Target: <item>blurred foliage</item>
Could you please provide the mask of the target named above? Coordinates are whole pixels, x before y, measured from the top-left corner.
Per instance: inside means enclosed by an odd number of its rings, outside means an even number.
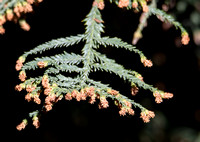
[[[197,110],[194,110],[194,116],[190,116],[191,118],[194,117],[193,121],[187,121],[187,119],[181,116],[178,118],[184,119],[182,124],[177,124],[176,120],[171,120],[169,117],[165,116],[166,114],[162,112],[155,112],[157,113],[157,117],[149,124],[143,128],[144,129],[140,132],[139,141],[142,142],[200,142],[200,132],[198,128],[198,125],[200,121],[200,113],[199,109],[195,109]],[[200,17],[200,0],[165,0],[163,5],[163,0],[160,4],[162,5],[162,9],[168,13],[174,16],[179,21],[183,24],[183,25],[188,31],[190,35],[192,41],[189,46],[190,50],[189,52],[188,49],[187,48],[188,54],[187,58],[191,58],[191,54],[189,57],[190,51],[195,51],[194,52],[194,56],[196,53],[197,61],[197,65],[200,69]],[[166,53],[158,53],[153,56],[153,63],[159,66],[163,65],[165,57],[167,56]],[[163,28],[164,30],[168,30],[173,26],[168,23],[163,23]],[[180,37],[175,38],[175,46],[177,47],[181,47]],[[196,129],[190,125],[191,123],[197,126]],[[195,92],[195,95],[198,96],[199,92]],[[185,66],[189,68],[187,65]],[[179,95],[183,95],[185,94],[181,94]],[[197,124],[194,120],[196,120]],[[185,49],[180,49],[183,50]],[[175,94],[178,95],[180,94]]]
[[[172,127],[168,121],[167,117],[161,112],[157,112],[157,117],[141,131],[140,136],[139,135],[140,142],[200,142],[200,133],[193,129],[188,127],[182,126],[174,128]]]
[[[163,10],[167,11],[173,15],[189,30],[190,30],[193,36],[193,40],[196,45],[199,46],[200,46],[200,1],[198,0],[167,0],[164,2],[166,3],[162,5]]]

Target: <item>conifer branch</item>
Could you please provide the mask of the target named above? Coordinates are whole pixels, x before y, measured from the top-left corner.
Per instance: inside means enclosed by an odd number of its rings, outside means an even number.
[[[144,65],[146,67],[152,67],[152,62],[145,57],[143,53],[134,46],[123,41],[117,37],[112,38],[108,36],[102,38],[102,33],[105,32],[100,10],[104,8],[104,0],[95,0],[89,13],[83,21],[86,27],[84,34],[80,34],[64,38],[55,39],[40,45],[25,53],[17,59],[16,70],[19,71],[19,78],[22,82],[15,87],[16,91],[26,90],[28,94],[24,97],[28,101],[33,101],[38,104],[43,103],[42,108],[39,110],[28,114],[33,119],[35,128],[39,128],[39,124],[38,115],[45,111],[50,111],[56,103],[64,98],[68,100],[76,99],[78,101],[89,99],[89,103],[94,104],[98,98],[100,100],[99,107],[100,109],[109,107],[109,104],[106,98],[111,98],[119,109],[119,114],[124,116],[125,114],[134,115],[134,111],[131,106],[137,107],[141,109],[141,117],[145,123],[155,116],[154,112],[148,110],[138,103],[128,97],[130,95],[136,95],[139,89],[137,88],[150,90],[155,98],[156,103],[161,103],[165,99],[173,98],[173,94],[161,91],[149,84],[144,82],[142,75],[134,70],[129,70],[124,68],[123,65],[116,63],[114,59],[110,59],[96,50],[99,48],[109,46],[119,48],[123,48],[129,51],[134,52],[140,56],[140,60]],[[125,7],[130,10],[132,4],[134,9],[139,10],[142,8],[143,12],[149,12],[148,16],[151,14],[163,16],[165,20],[169,21],[183,31],[184,43],[188,43],[188,36],[183,27],[170,16],[158,9],[152,7],[148,7],[146,1],[142,0],[134,1],[131,4],[129,0],[110,0],[110,2],[114,2],[121,8]],[[100,81],[93,80],[90,76],[91,71],[94,73],[98,71],[107,72],[115,74],[123,80],[128,82],[131,87],[131,93],[124,95],[119,93],[119,91],[112,89],[109,84],[105,84]],[[56,49],[59,48],[63,48],[64,53],[51,56],[41,57],[37,57],[33,60],[25,63],[26,58],[30,55],[35,54],[35,55],[40,54],[48,50]],[[84,45],[81,51],[81,55],[73,53],[67,53],[64,48],[77,44],[82,41]],[[27,69],[33,71],[37,69],[42,71],[44,75],[28,78],[26,73]],[[25,118],[21,124],[17,126],[18,130],[24,129],[28,122]],[[43,94],[46,98],[42,100],[43,97],[39,97]],[[139,3],[141,7],[134,7]]]
[[[96,20],[101,21],[102,21],[100,11],[99,11],[97,6],[93,6],[89,14],[87,15],[85,20],[82,21],[85,21],[86,29],[85,35],[86,43],[83,49],[82,50],[84,61],[83,60],[84,68],[83,66],[84,72],[82,76],[83,81],[82,82],[83,84],[86,80],[87,81],[89,75],[90,69],[90,64],[92,64],[94,60],[94,56],[92,52],[91,52],[93,47],[94,48],[95,46],[94,41],[93,41],[95,37],[100,38],[101,31],[102,33],[103,31],[103,24],[101,23],[97,23]]]

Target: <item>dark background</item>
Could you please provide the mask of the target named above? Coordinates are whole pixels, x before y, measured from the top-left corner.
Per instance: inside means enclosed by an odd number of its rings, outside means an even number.
[[[136,115],[132,117],[128,116],[120,117],[118,113],[118,109],[110,99],[110,108],[103,110],[99,110],[96,102],[93,106],[85,101],[80,102],[72,101],[70,102],[62,101],[54,106],[53,110],[42,116],[40,128],[36,130],[30,123],[26,129],[20,132],[16,130],[16,126],[26,117],[28,113],[38,108],[34,103],[29,103],[24,100],[24,94],[14,91],[15,85],[21,83],[18,79],[18,73],[15,69],[16,60],[26,51],[28,51],[36,46],[52,39],[84,33],[84,23],[81,22],[89,12],[92,4],[92,0],[82,1],[45,0],[40,4],[34,7],[34,12],[26,15],[27,22],[31,25],[31,30],[28,32],[23,31],[18,25],[11,22],[5,23],[6,34],[0,36],[1,49],[2,73],[2,80],[1,95],[6,98],[2,100],[2,111],[1,116],[3,119],[2,123],[6,125],[4,131],[8,136],[8,141],[13,138],[17,141],[41,141],[46,142],[69,141],[98,141],[151,142],[166,142],[170,141],[175,142],[189,141],[193,142],[198,137],[200,122],[199,87],[199,74],[198,59],[196,56],[197,45],[196,47],[191,38],[191,43],[187,46],[176,47],[175,41],[180,35],[180,31],[173,28],[166,31],[162,29],[162,23],[153,16],[148,20],[148,25],[143,32],[144,37],[137,43],[137,48],[143,51],[146,56],[153,61],[154,65],[152,68],[145,68],[140,62],[139,56],[123,49],[105,48],[100,49],[100,51],[124,66],[126,68],[135,70],[143,75],[144,81],[166,91],[174,93],[174,99],[166,100],[159,105],[155,103],[151,92],[140,89],[139,93],[134,97],[128,96],[149,109],[155,111],[157,117],[145,125],[139,117],[140,113],[139,109],[136,109]],[[120,9],[115,5],[107,2],[105,8],[102,12],[102,16],[105,23],[105,33],[102,35],[113,37],[119,37],[131,44],[133,34],[137,27],[140,13],[136,14],[131,11]],[[96,73],[93,77],[106,83],[110,83],[113,87],[125,94],[130,94],[130,89],[127,83],[115,76],[105,73]],[[188,30],[190,34],[190,28]]]

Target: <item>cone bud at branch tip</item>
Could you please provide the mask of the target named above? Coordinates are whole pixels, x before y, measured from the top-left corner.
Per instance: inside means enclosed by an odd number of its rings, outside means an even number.
[[[26,127],[28,123],[27,119],[24,119],[20,124],[16,126],[16,129],[20,131],[23,129],[25,129],[25,127]]]
[[[48,79],[48,75],[46,73],[44,76],[43,74],[43,79]]]
[[[38,3],[42,2],[44,0],[37,0]]]
[[[37,116],[35,116],[32,118],[33,122],[32,124],[34,125],[36,129],[39,128],[40,124],[39,120]]]
[[[19,74],[19,79],[23,82],[26,80],[26,76],[27,77],[25,72],[23,71],[22,70]]]
[[[105,6],[104,1],[105,0],[96,0],[93,2],[93,6],[97,6],[100,10],[103,10]]]
[[[21,55],[17,61],[16,60],[16,64],[15,68],[17,71],[21,70],[22,67],[25,60],[26,59],[22,56]]]
[[[5,32],[5,30],[3,26],[0,26],[0,34],[4,34]]]
[[[132,43],[134,45],[136,45],[140,38],[141,39],[142,38],[142,34],[140,30],[136,30],[134,33]]]
[[[137,8],[138,6],[138,2],[135,0],[132,2],[132,8]]]
[[[21,90],[25,89],[26,85],[23,83],[20,84],[15,86],[15,90],[19,91],[23,91]]]
[[[34,0],[28,0],[26,1],[30,4],[33,4],[34,2]]]
[[[173,98],[173,94],[171,93],[165,92],[165,94],[164,92],[162,96],[164,99],[168,99]]]
[[[14,17],[13,10],[9,9],[7,9],[6,12],[6,17],[8,21],[11,21],[13,18]]]
[[[143,78],[141,74],[137,73],[136,72],[135,76],[142,81],[143,81]]]
[[[57,87],[58,86],[55,82],[54,84],[53,82],[52,87]]]
[[[20,62],[23,63],[25,62],[25,58],[22,56],[20,56],[19,59]]]
[[[147,2],[145,0],[141,0],[143,1],[140,1],[140,3],[142,7],[143,12],[148,12],[149,10],[148,5],[147,7]]]
[[[145,123],[146,123],[150,122],[150,118],[154,118],[155,117],[155,113],[152,111],[150,111],[146,109],[144,110],[140,113],[140,118],[142,118]]]
[[[190,40],[189,36],[187,32],[183,32],[181,36],[182,36],[181,42],[183,43],[181,44],[187,45],[188,44]]]
[[[133,109],[129,107],[122,107],[119,112],[120,117],[121,116],[125,116],[127,112],[129,115],[134,115],[135,113]]]
[[[129,3],[129,0],[119,0],[118,6],[119,8],[128,7]]]
[[[26,31],[29,31],[30,29],[30,25],[24,20],[20,20],[19,23],[22,29]]]
[[[65,99],[71,101],[69,100],[73,100],[72,99],[71,93],[67,93],[65,96]]]
[[[5,15],[0,15],[0,25],[2,26],[6,21]]]
[[[134,96],[138,93],[139,89],[136,85],[136,84],[132,82],[131,85],[131,94]]]
[[[46,61],[39,61],[37,64],[39,68],[45,68],[48,64],[48,62]]]
[[[162,96],[160,91],[154,91],[153,95],[155,98],[155,102],[159,104],[159,103],[163,102]]]
[[[119,92],[115,90],[111,89],[108,89],[107,92],[108,93],[112,95],[117,95]]]
[[[109,106],[109,104],[107,100],[106,101],[106,96],[100,96],[100,98],[99,109],[108,108]]]
[[[173,97],[173,94],[171,93],[160,91],[154,91],[153,96],[155,97],[155,101],[156,103],[160,103],[163,102],[163,99],[169,99]]]
[[[141,62],[143,63],[145,67],[152,67],[153,64],[151,60],[146,59],[146,57],[144,56],[141,57]]]

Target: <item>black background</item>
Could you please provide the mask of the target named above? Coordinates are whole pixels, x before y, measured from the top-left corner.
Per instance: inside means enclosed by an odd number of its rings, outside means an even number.
[[[84,33],[84,23],[81,22],[89,12],[92,4],[92,0],[84,1],[77,0],[72,1],[50,0],[45,0],[40,4],[34,7],[34,12],[26,15],[27,22],[31,25],[31,30],[28,32],[23,31],[18,25],[11,22],[5,23],[6,34],[0,36],[1,49],[2,75],[1,81],[3,85],[1,88],[2,101],[1,116],[3,119],[2,123],[5,125],[4,132],[8,135],[7,139],[13,139],[21,141],[41,141],[45,142],[70,141],[141,141],[140,137],[144,131],[159,130],[159,128],[153,126],[153,122],[145,125],[139,117],[140,111],[136,109],[136,115],[132,117],[128,116],[120,117],[118,113],[118,108],[116,108],[110,99],[110,108],[103,110],[99,110],[96,102],[93,106],[86,102],[78,102],[74,101],[68,102],[63,100],[59,103],[49,112],[41,117],[41,126],[37,131],[30,123],[26,129],[20,132],[16,130],[16,126],[27,116],[27,114],[38,107],[33,103],[27,103],[24,99],[25,94],[16,92],[14,88],[16,84],[21,83],[18,79],[18,73],[15,69],[15,64],[18,57],[36,46],[52,39]],[[151,92],[140,89],[139,94],[135,97],[128,96],[141,104],[147,108],[156,112],[156,114],[164,116],[166,124],[164,131],[166,139],[157,141],[170,141],[171,132],[179,128],[190,128],[195,132],[199,132],[200,117],[199,94],[199,70],[197,60],[195,53],[197,47],[191,41],[188,46],[184,46],[177,48],[174,43],[175,38],[181,35],[179,31],[172,28],[166,32],[162,28],[162,23],[153,16],[148,21],[148,27],[143,30],[144,37],[137,43],[137,48],[143,51],[146,56],[154,62],[158,62],[164,58],[164,61],[160,64],[156,64],[151,68],[145,68],[140,62],[139,56],[123,49],[107,48],[102,47],[99,51],[116,60],[116,62],[122,64],[126,68],[135,70],[141,73],[144,77],[144,81],[174,94],[174,99],[166,100],[159,105],[155,103]],[[115,5],[107,2],[105,8],[102,12],[102,16],[105,23],[105,36],[119,37],[131,44],[133,32],[136,30],[140,13],[136,14],[131,11],[120,9]],[[127,83],[115,76],[105,73],[91,74],[91,76],[106,83],[110,83],[113,87],[130,96],[130,89]]]

